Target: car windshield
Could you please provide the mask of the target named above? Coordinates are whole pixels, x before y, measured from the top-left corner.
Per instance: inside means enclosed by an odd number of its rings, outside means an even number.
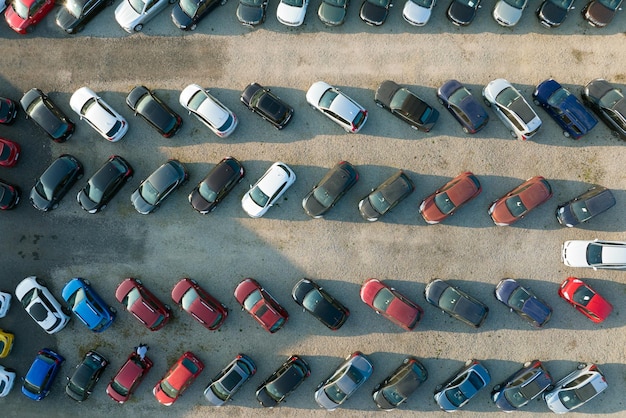
[[[319,102],[319,106],[322,108],[326,109],[330,108],[331,105],[334,100],[337,96],[338,94],[335,90],[331,89],[327,89],[321,97]]]
[[[587,248],[587,260],[588,264],[593,265],[602,264],[602,246],[594,243],[590,243]]]
[[[145,4],[143,0],[128,0],[129,5],[130,5],[135,12],[141,15]]]
[[[225,401],[227,400],[230,393],[224,387],[220,382],[210,385],[210,389],[217,398],[221,400]]]
[[[141,195],[146,202],[152,205],[155,205],[157,201],[159,196],[159,192],[150,182],[146,181],[141,185],[140,190]]]
[[[208,202],[211,203],[215,202],[218,196],[218,193],[210,188],[206,182],[202,182],[199,187],[199,192],[202,197]]]
[[[506,199],[505,203],[510,212],[513,216],[517,218],[524,214],[527,210],[521,199],[519,195],[516,195]]]
[[[134,288],[129,291],[129,292],[126,296],[123,301],[124,304],[128,310],[131,309],[135,302],[141,298],[141,295],[138,289]]]
[[[84,290],[83,288],[79,288],[76,292],[73,293],[67,301],[68,306],[73,310],[84,300],[86,299],[86,295]]]
[[[17,0],[13,2],[13,7],[17,15],[21,18],[25,20],[28,19],[29,15],[29,11],[28,7],[24,5],[21,1]]]
[[[188,104],[189,109],[194,110],[192,111],[197,111],[198,109],[207,98],[206,93],[200,90],[195,93],[194,94],[189,101]]]
[[[386,288],[382,288],[376,295],[373,301],[373,304],[375,308],[383,312],[387,310],[390,305],[396,298],[390,290]]]
[[[577,219],[581,222],[585,221],[592,217],[591,212],[587,208],[585,201],[582,200],[572,203],[571,210]]]
[[[251,190],[249,194],[251,199],[260,207],[265,207],[269,200],[269,196],[268,196],[257,186]]]
[[[65,4],[66,9],[70,14],[76,18],[82,17],[81,16],[83,11],[82,6],[83,8],[83,4],[81,1],[77,0],[67,0]]]
[[[439,305],[442,309],[450,311],[454,311],[458,300],[462,297],[457,290],[452,287],[448,287],[442,294],[439,300]]]
[[[622,0],[599,0],[599,2],[608,8],[612,10],[616,10],[619,6],[621,4]]]
[[[522,388],[516,388],[511,390],[505,390],[504,395],[511,405],[515,407],[519,407],[526,403],[530,399],[527,399],[520,389]]]
[[[189,288],[182,297],[181,304],[184,310],[189,310],[192,304],[197,300],[199,296],[197,292],[194,288]]]
[[[326,208],[329,208],[332,204],[334,200],[334,196],[331,195],[325,187],[321,186],[317,188],[316,188],[313,194],[315,198],[320,204]]]
[[[567,97],[571,95],[567,90],[561,87],[561,88],[557,89],[548,99],[548,104],[553,107],[557,106],[565,100],[567,99]]]
[[[517,9],[523,9],[525,4],[526,4],[527,0],[503,0],[511,6]]]
[[[179,391],[172,386],[167,380],[163,380],[160,384],[160,388],[162,389],[165,394],[171,398],[176,398],[178,395]]]
[[[255,290],[255,291],[248,295],[244,301],[244,306],[246,310],[250,311],[262,298],[262,296],[259,290]]]
[[[391,203],[387,201],[385,197],[381,191],[376,191],[378,192],[373,193],[369,196],[369,200],[371,204],[378,213],[382,214],[389,210],[391,206]]]
[[[434,1],[435,0],[412,0],[414,3],[425,8],[429,8],[433,5]]]
[[[466,97],[471,96],[471,93],[464,87],[458,89],[449,97],[448,101],[453,104],[457,106],[459,106]]]
[[[180,0],[179,5],[183,12],[189,16],[192,17],[195,15],[199,7],[202,3],[194,0]]]
[[[560,8],[565,10],[569,10],[574,0],[550,0],[551,2]]]
[[[127,396],[129,393],[129,389],[124,386],[116,380],[111,381],[111,386],[114,391],[122,396]]]
[[[336,382],[323,389],[325,390],[324,391],[330,400],[334,402],[336,404],[341,404],[346,397],[348,395],[342,391],[339,387]]]
[[[347,0],[323,0],[323,2],[328,4],[340,7],[345,7]]]
[[[304,0],[280,0],[284,3],[290,6],[297,7],[303,7]]]
[[[524,304],[531,296],[524,288],[518,287],[511,295],[508,302],[511,306],[519,310],[523,308]]]
[[[407,98],[407,97],[411,96],[411,94],[407,89],[403,88],[401,88],[395,92],[391,100],[390,104],[390,108],[394,110],[398,110],[401,109],[403,104]],[[380,0],[384,2],[387,0]]]
[[[395,386],[388,386],[382,389],[382,393],[384,397],[390,404],[394,405],[398,405],[404,401],[407,398],[401,394],[397,389]]]
[[[569,390],[563,390],[558,393],[559,398],[565,408],[569,410],[575,408],[584,402],[583,400],[578,397],[577,389],[571,389]]]
[[[35,186],[35,189],[38,194],[39,195],[43,197],[47,200],[51,200],[52,196],[53,196],[54,190],[45,187],[43,183],[40,181],[38,181]]]
[[[445,394],[447,398],[455,407],[459,407],[468,399],[462,391],[458,388],[454,388],[445,392]]]
[[[499,93],[496,97],[496,102],[501,105],[508,108],[517,100],[520,99],[520,95],[518,94],[516,90],[511,87],[507,87]]]
[[[573,300],[578,304],[583,306],[587,306],[587,305],[595,295],[595,294],[591,289],[586,286],[580,286],[575,292],[573,296]]]
[[[442,213],[447,215],[453,211],[456,207],[454,203],[450,199],[447,193],[443,192],[444,193],[437,194],[434,198],[434,202],[437,207]]]
[[[599,105],[604,108],[612,108],[618,102],[624,98],[621,92],[615,89],[612,89],[605,94],[599,101]]]
[[[87,195],[92,202],[100,202],[102,199],[104,192],[105,191],[96,187],[95,187],[92,181],[89,181],[85,187],[85,191]]]

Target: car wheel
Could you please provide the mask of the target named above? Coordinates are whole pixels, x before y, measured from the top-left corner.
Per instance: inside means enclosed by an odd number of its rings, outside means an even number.
[[[142,281],[138,279],[135,279],[135,282],[140,285],[142,284]]]
[[[383,108],[383,106],[381,102],[377,101],[375,101],[376,105],[381,108]]]
[[[46,285],[46,283],[43,279],[37,278],[35,280],[37,284],[40,284],[38,285],[45,287]]]
[[[83,279],[84,284],[88,286],[92,285],[91,284],[89,280],[87,279]]]
[[[172,310],[170,306],[166,304],[165,306],[164,304],[165,309],[169,312],[173,311]]]
[[[435,391],[437,391],[434,393],[439,392],[441,390],[443,386],[440,384],[439,384],[435,387]]]
[[[197,24],[195,23],[191,25],[189,29],[192,31],[193,31],[197,28]]]
[[[563,131],[563,133],[564,137],[569,138],[570,138],[570,133],[566,131]]]
[[[108,206],[105,204],[101,206],[99,210],[103,210]]]
[[[470,132],[468,128],[466,127],[464,127],[462,128],[464,133],[469,134],[470,134]]]
[[[545,392],[549,392],[553,390],[554,390],[555,386],[553,385],[549,385],[545,390]]]
[[[134,29],[135,32],[140,32],[142,30],[143,26],[143,24],[139,24],[135,26]]]
[[[440,104],[445,106],[443,99],[438,97],[438,100]]]
[[[53,204],[53,205],[51,209],[53,209],[53,210],[58,208],[59,205],[60,204],[57,203]]]
[[[532,362],[530,361],[526,361],[528,362],[524,363],[523,367],[528,367],[530,366]]]

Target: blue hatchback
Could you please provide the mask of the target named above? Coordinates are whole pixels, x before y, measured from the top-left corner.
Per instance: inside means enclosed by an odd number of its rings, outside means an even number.
[[[62,291],[62,296],[74,314],[90,329],[95,332],[101,332],[107,329],[113,322],[116,316],[116,312],[115,308],[109,306],[95,291],[91,286],[89,281],[82,278],[72,278],[65,286]]]
[[[535,104],[542,107],[559,125],[563,130],[563,136],[578,139],[590,131],[597,124],[597,120],[575,96],[553,79],[549,79],[540,83],[536,88],[532,96]]]
[[[60,355],[48,348],[42,348],[38,353],[27,374],[23,380],[22,393],[31,399],[39,401],[48,395],[52,383],[65,359]]]

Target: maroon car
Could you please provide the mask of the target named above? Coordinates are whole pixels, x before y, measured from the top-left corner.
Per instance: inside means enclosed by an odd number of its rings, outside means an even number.
[[[176,284],[171,293],[172,300],[198,321],[205,327],[210,330],[216,330],[223,324],[228,314],[227,307],[199,286],[196,281],[188,278],[183,278]]]
[[[116,291],[116,297],[119,302],[143,324],[152,331],[160,330],[169,320],[171,310],[169,306],[164,304],[146,288],[142,284],[140,280],[133,278],[126,278],[118,287]]]
[[[247,311],[270,333],[274,333],[283,327],[288,318],[288,312],[255,280],[251,278],[246,278],[235,288],[234,295],[237,301],[241,304],[242,308]]]
[[[424,200],[419,207],[419,212],[427,223],[432,224],[437,224],[453,214],[457,209],[477,196],[481,193],[482,189],[480,182],[474,174],[470,172],[464,172],[451,180]]]
[[[505,226],[510,225],[523,217],[533,209],[550,199],[553,193],[550,184],[542,176],[536,176],[527,180],[501,198],[493,202],[488,211],[494,223],[499,226]]]
[[[7,167],[11,167],[15,165],[18,159],[20,152],[20,148],[19,144],[13,141],[4,138],[0,138],[0,166]]]
[[[119,403],[123,403],[127,401],[146,375],[153,365],[153,362],[146,355],[142,360],[135,350],[129,356],[124,364],[110,382],[106,389],[106,393],[114,400]]]
[[[364,283],[361,289],[360,294],[362,301],[368,305],[377,312],[396,324],[409,331],[414,329],[418,324],[422,317],[424,312],[421,307],[401,294],[392,287],[388,286],[376,279],[371,278]]]

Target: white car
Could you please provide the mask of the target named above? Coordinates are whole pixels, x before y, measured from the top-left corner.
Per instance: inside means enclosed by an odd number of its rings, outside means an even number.
[[[544,392],[543,397],[547,405],[554,413],[561,414],[566,413],[581,406],[593,398],[606,389],[608,385],[605,378],[599,369],[596,364],[579,364],[578,368],[555,384],[553,389],[548,391]]]
[[[367,120],[368,112],[360,105],[336,88],[322,81],[317,81],[308,90],[306,94],[306,100],[311,106],[324,114],[343,128],[346,132],[357,133],[361,129]]]
[[[144,25],[153,18],[160,12],[166,8],[168,4],[173,4],[177,0],[123,0],[121,4],[119,4],[115,11],[115,18],[119,25],[126,31],[130,33],[141,31]]]
[[[16,288],[15,295],[29,315],[49,334],[53,334],[61,330],[66,326],[70,319],[66,311],[55,298],[45,285],[44,281],[34,276],[29,276],[20,282]]]
[[[230,135],[235,129],[238,123],[236,115],[214,97],[206,90],[196,84],[190,84],[181,93],[179,99],[180,104],[191,114],[195,116],[218,136],[224,138]]]
[[[422,26],[429,22],[432,12],[437,0],[407,0],[403,9],[403,18],[412,25],[417,26]]]
[[[616,241],[601,241],[597,239],[592,241],[586,240],[573,240],[567,241],[563,244],[561,257],[564,264],[571,267],[590,267],[595,270],[600,269],[626,269],[626,242]]]
[[[528,2],[528,0],[499,0],[494,7],[492,15],[496,22],[502,26],[509,27],[516,25],[519,21]]]
[[[80,119],[84,119],[90,125],[103,137],[111,142],[117,142],[125,135],[128,130],[128,124],[124,117],[123,117],[99,97],[94,91],[87,87],[81,87],[73,93],[70,99],[70,107],[79,115]]]
[[[1,292],[0,290],[0,318],[1,318],[6,316],[11,305],[11,294],[6,292]]]
[[[276,14],[279,22],[285,25],[295,27],[302,25],[304,21],[309,0],[280,0]]]
[[[250,188],[243,197],[241,204],[243,209],[250,217],[255,218],[263,216],[268,210],[296,180],[296,176],[292,169],[282,162],[277,162],[272,164],[262,177]]]
[[[542,121],[517,89],[504,79],[497,79],[492,81],[484,88],[482,93],[487,106],[492,107],[495,113],[505,125],[509,128],[511,135],[515,138],[522,140],[526,140],[534,136],[542,124]]]
[[[0,365],[0,397],[4,397],[8,395],[12,388],[15,380],[16,374],[14,370],[9,368],[5,368],[4,366]]]

